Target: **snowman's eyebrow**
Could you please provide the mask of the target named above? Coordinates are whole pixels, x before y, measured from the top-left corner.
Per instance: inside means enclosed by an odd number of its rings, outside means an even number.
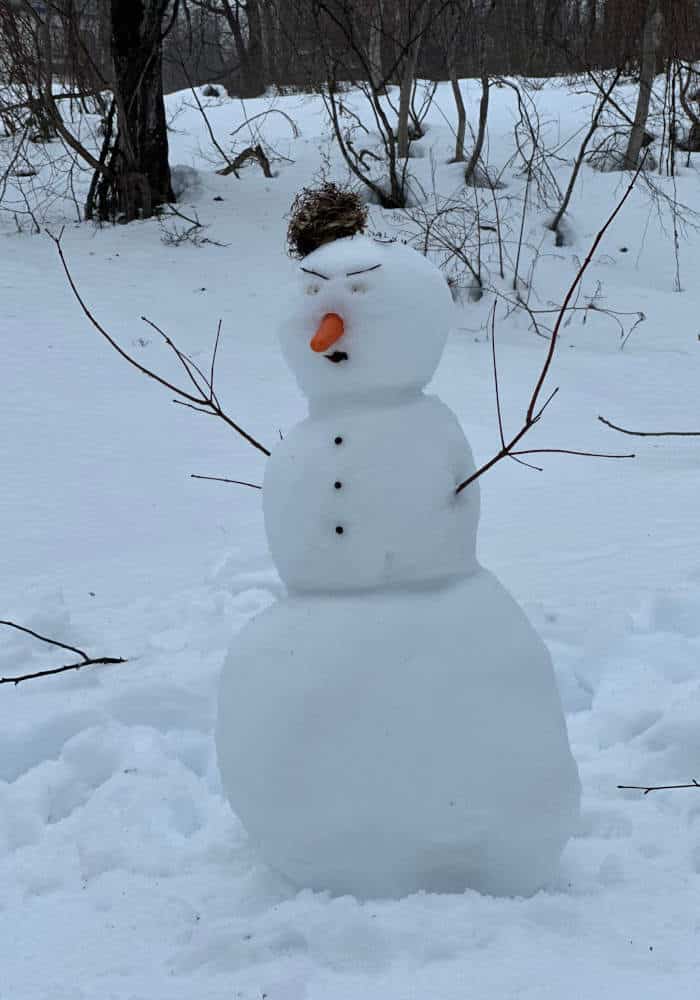
[[[330,280],[328,276],[322,274],[316,271],[302,267],[299,267],[301,271],[308,274],[313,275],[324,280]]]
[[[373,271],[381,267],[381,263],[376,264],[376,265],[363,269],[346,273],[346,277],[348,277],[366,273]]]

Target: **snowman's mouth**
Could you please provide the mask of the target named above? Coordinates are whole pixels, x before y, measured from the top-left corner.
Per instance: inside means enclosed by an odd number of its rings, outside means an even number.
[[[348,360],[348,356],[346,352],[342,351],[336,351],[331,354],[326,354],[325,357],[330,361],[335,364]]]

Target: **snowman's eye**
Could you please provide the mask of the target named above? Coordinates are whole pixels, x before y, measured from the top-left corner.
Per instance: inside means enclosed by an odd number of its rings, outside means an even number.
[[[356,281],[351,284],[350,289],[352,293],[363,293],[367,291],[367,286],[363,283]]]
[[[317,295],[320,290],[320,286],[317,284],[313,284],[306,287],[306,295]]]

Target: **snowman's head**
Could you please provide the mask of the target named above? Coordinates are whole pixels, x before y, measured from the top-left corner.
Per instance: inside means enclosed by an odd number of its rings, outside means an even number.
[[[453,304],[446,281],[438,269],[417,251],[398,243],[383,244],[361,235],[329,242],[304,258],[299,264],[291,302],[280,331],[283,353],[301,388],[310,401],[329,404],[372,396],[384,391],[388,394],[425,387],[439,363],[453,315]]]

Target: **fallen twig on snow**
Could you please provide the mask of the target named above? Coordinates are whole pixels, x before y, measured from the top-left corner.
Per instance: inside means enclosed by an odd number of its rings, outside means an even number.
[[[229,162],[226,166],[217,171],[217,175],[226,176],[232,173],[238,178],[240,176],[238,172],[247,161],[254,160],[258,162],[262,169],[263,173],[266,178],[272,178],[272,174],[269,160],[261,145],[257,144],[246,148],[237,154],[233,161]]]
[[[11,684],[16,685],[24,681],[35,679],[74,670],[79,670],[83,667],[101,665],[112,665],[128,662],[125,658],[105,657],[93,658],[81,649],[44,636],[26,627],[11,621],[0,620],[0,626],[7,626],[29,635],[47,644],[73,652],[82,657],[80,662],[59,667],[25,674],[7,677],[0,677],[0,684]]]

